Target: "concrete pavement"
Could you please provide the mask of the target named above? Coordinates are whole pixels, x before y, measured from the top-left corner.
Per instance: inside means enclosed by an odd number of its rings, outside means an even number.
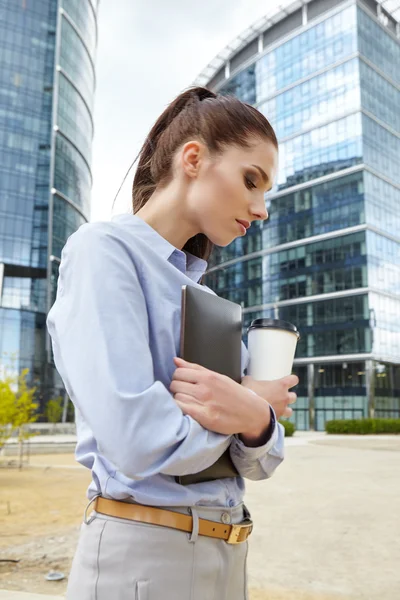
[[[22,592],[14,591],[0,590],[0,600],[63,600],[64,596],[53,596],[38,594],[34,594]]]
[[[43,434],[32,437],[25,444],[24,453],[31,456],[41,454],[62,454],[73,453],[75,449],[77,439],[75,434],[71,433],[56,433],[54,434]],[[297,431],[294,437],[286,439],[286,445],[291,446],[300,446],[305,445],[312,441],[323,439],[326,435],[326,432],[304,431]],[[19,450],[16,438],[7,439],[3,452],[4,456],[14,456],[18,455]]]
[[[76,444],[76,434],[59,434],[49,434],[39,435],[29,438],[24,444],[24,453],[29,455],[40,454],[68,453],[74,451]],[[4,456],[14,456],[18,454],[19,450],[17,439],[14,437],[6,441],[3,451]]]
[[[249,582],[252,589],[264,590],[253,598],[333,600],[399,600],[400,522],[397,517],[400,492],[400,479],[397,475],[400,449],[400,435],[358,436],[330,435],[320,432],[296,432],[295,436],[286,440],[286,460],[271,479],[259,482],[247,481],[246,502],[253,516],[255,526],[250,545],[249,560]],[[62,600],[63,596],[53,596],[0,591],[0,600]],[[54,591],[64,590],[60,584]]]

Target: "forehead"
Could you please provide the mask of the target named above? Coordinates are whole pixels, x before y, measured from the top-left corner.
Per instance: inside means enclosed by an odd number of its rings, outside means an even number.
[[[255,164],[262,168],[267,173],[269,178],[271,179],[275,176],[278,164],[278,151],[274,144],[268,140],[253,139],[248,147],[236,146],[231,146],[227,147],[224,153],[226,159],[239,163],[243,163],[243,166]]]

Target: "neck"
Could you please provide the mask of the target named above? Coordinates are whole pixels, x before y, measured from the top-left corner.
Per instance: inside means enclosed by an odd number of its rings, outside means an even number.
[[[199,232],[195,224],[189,217],[185,208],[184,198],[182,193],[172,185],[159,190],[156,190],[147,202],[135,215],[142,219],[170,243],[177,248],[182,250],[188,240]]]

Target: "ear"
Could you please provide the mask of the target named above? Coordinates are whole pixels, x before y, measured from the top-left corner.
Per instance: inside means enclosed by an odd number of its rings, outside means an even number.
[[[204,156],[205,148],[204,144],[196,140],[192,140],[185,143],[181,151],[181,164],[184,172],[187,176],[191,178],[195,178],[199,171],[200,166]]]

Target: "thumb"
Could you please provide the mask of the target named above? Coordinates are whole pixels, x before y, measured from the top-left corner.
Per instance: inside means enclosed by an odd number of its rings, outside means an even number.
[[[282,383],[289,388],[296,386],[299,382],[299,378],[294,374],[290,374],[292,375],[285,376],[285,377],[281,379]]]

